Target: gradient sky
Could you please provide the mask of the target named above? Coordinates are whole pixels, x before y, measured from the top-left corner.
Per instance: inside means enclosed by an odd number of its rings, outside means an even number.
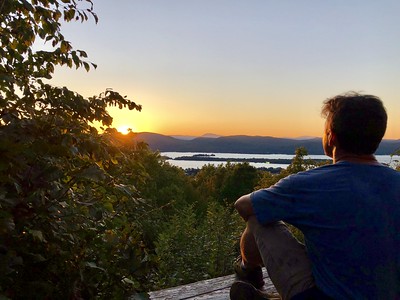
[[[320,115],[322,101],[329,97],[351,90],[377,95],[384,101],[389,117],[388,129],[385,138],[400,139],[400,1],[377,1],[373,0],[341,1],[215,0],[94,0],[94,7],[100,19],[96,26],[93,21],[67,24],[63,27],[64,35],[78,49],[86,50],[91,61],[98,64],[98,69],[87,73],[83,70],[56,69],[53,84],[66,86],[86,96],[97,95],[108,87],[143,105],[143,112],[111,110],[116,128],[126,125],[137,131],[148,131],[173,135],[201,135],[209,132],[221,135],[245,134],[282,137],[321,136],[324,121]]]

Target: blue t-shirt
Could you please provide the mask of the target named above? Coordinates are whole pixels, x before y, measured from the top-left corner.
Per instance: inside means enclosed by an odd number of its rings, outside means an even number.
[[[270,188],[257,191],[251,195],[252,205],[258,220],[262,224],[282,220],[299,228],[304,234],[306,247],[313,266],[313,273],[317,287],[330,297],[337,299],[400,299],[400,173],[385,166],[341,162],[335,164],[321,167],[286,177]]]

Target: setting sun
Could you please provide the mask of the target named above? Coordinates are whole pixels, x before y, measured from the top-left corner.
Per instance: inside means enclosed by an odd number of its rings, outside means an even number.
[[[121,126],[120,126],[117,128],[118,132],[119,132],[125,135],[129,133],[131,131],[135,132],[133,131],[135,131],[135,127],[134,129],[133,126],[123,125]]]

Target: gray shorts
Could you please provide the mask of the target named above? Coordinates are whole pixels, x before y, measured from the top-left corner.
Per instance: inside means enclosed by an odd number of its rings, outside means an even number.
[[[308,257],[304,245],[299,242],[290,232],[287,226],[282,222],[277,222],[266,225],[261,225],[254,216],[248,220],[247,226],[254,236],[263,261],[270,277],[282,299],[290,299],[294,296],[306,290],[315,286],[314,278],[312,274],[311,263]]]

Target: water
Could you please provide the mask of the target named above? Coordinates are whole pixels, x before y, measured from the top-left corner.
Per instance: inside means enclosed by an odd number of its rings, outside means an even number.
[[[202,168],[204,165],[209,164],[216,166],[227,163],[229,159],[238,158],[250,159],[253,158],[261,159],[265,159],[265,162],[249,162],[250,165],[259,168],[287,168],[289,164],[268,163],[268,159],[292,159],[295,155],[279,154],[252,154],[230,153],[213,153],[191,152],[162,152],[161,155],[171,158],[167,160],[170,164],[176,166],[180,167],[184,169],[195,168]],[[174,158],[185,156],[192,156],[194,155],[211,155],[215,158],[222,158],[227,160],[219,161],[211,161],[203,160],[199,161],[191,160],[174,160]],[[393,166],[399,163],[400,159],[400,156],[380,155],[375,156],[379,162]],[[331,158],[324,155],[310,155],[305,158],[327,160]],[[230,163],[236,163],[235,161]]]

